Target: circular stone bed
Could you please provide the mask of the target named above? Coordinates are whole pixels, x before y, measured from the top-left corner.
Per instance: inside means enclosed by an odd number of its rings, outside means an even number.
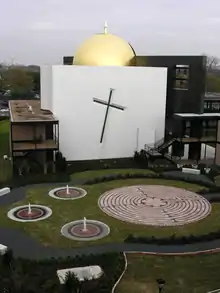
[[[61,233],[63,236],[72,240],[81,241],[91,241],[100,239],[106,236],[110,233],[110,229],[107,225],[102,222],[94,220],[86,220],[86,230],[84,230],[84,225],[83,220],[78,220],[65,224],[61,229]]]
[[[31,208],[30,212],[29,209],[29,205],[19,206],[12,209],[8,211],[7,216],[12,220],[20,222],[34,222],[47,219],[48,218],[52,215],[52,210],[48,207],[41,205],[37,205],[33,204],[30,206]]]
[[[106,214],[123,221],[138,224],[160,226],[170,226],[183,225],[201,220],[207,216],[211,211],[211,204],[203,197],[193,192],[183,189],[174,187],[158,185],[138,185],[136,186],[122,187],[105,192],[99,199],[98,205]]]
[[[49,196],[50,196],[56,199],[67,200],[71,200],[78,199],[84,197],[87,193],[84,189],[76,187],[70,186],[69,187],[65,186],[66,187],[60,187],[53,189],[49,191]]]

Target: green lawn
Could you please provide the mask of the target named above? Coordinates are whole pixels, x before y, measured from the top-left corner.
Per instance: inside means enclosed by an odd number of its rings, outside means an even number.
[[[217,175],[215,178],[215,182],[217,186],[220,186],[220,175]]]
[[[202,234],[220,229],[220,203],[213,204],[212,214],[201,221],[196,223],[177,227],[156,227],[131,224],[117,220],[107,215],[100,210],[97,204],[98,199],[102,193],[108,190],[119,187],[139,184],[168,185],[188,189],[194,191],[200,190],[200,186],[183,182],[177,181],[154,179],[130,179],[128,180],[119,180],[86,186],[82,186],[89,192],[84,198],[71,201],[56,200],[48,196],[48,192],[50,188],[46,187],[42,188],[37,188],[29,190],[27,195],[27,199],[21,202],[14,204],[13,207],[29,203],[42,204],[51,207],[53,211],[53,215],[47,220],[29,223],[19,223],[8,219],[6,215],[8,211],[13,206],[4,207],[0,207],[0,226],[17,227],[25,231],[32,236],[38,239],[44,244],[59,247],[68,247],[114,242],[122,242],[128,235],[133,233],[138,236],[144,235],[149,236],[164,236],[171,235],[175,232],[177,235]],[[63,225],[70,221],[84,218],[100,220],[109,225],[111,230],[110,235],[96,242],[77,242],[66,239],[60,235],[60,230]]]
[[[2,156],[6,154],[9,155],[9,121],[7,120],[2,120],[4,121],[0,121],[0,183],[5,181],[6,180],[11,177],[11,162],[9,161],[4,161]]]
[[[205,293],[212,290],[220,288],[220,253],[210,255],[210,254],[194,256],[164,256],[166,257],[132,254],[127,254],[128,264],[127,271],[116,289],[116,293],[153,293],[158,292],[156,280],[158,278],[163,278],[166,282],[164,288],[164,293]]]
[[[127,174],[135,174],[139,173],[144,174],[150,174],[148,173],[154,174],[154,172],[150,170],[142,169],[103,169],[101,170],[96,170],[80,172],[72,174],[71,177],[72,180],[86,180],[100,177],[108,175]]]

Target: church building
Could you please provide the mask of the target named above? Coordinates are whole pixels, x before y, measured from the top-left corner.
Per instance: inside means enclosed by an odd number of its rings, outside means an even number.
[[[130,157],[134,155],[135,150],[143,149],[146,144],[153,144],[164,136],[167,86],[167,67],[156,67],[136,66],[136,53],[129,43],[118,37],[107,32],[107,28],[105,25],[104,32],[91,37],[82,44],[76,52],[71,66],[62,65],[46,66],[41,67],[41,108],[52,112],[59,121],[59,145],[62,153],[68,161],[91,160]]]
[[[151,156],[158,155],[172,160],[185,158],[196,162],[207,157],[207,148],[212,150],[214,164],[220,164],[220,134],[219,113],[204,113],[204,104],[206,73],[206,56],[138,56],[131,44],[119,37],[107,32],[107,25],[105,24],[103,33],[96,34],[87,39],[76,51],[74,56],[65,56],[63,65],[41,66],[41,102],[31,101],[27,103],[23,101],[10,102],[11,133],[10,134],[11,156],[13,160],[21,159],[28,154],[32,154],[44,163],[54,159],[54,154],[59,150],[67,161],[79,162],[83,161],[112,159],[131,158],[135,152],[144,149]]]

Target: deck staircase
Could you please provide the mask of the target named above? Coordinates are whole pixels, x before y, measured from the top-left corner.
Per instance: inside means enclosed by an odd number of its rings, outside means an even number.
[[[163,140],[163,143],[157,146],[157,150],[159,153],[166,149],[167,148],[171,145],[172,145],[173,142],[176,141],[176,138],[173,138],[169,140],[164,142]]]
[[[173,160],[171,155],[167,153],[164,152],[167,148],[173,144],[173,143],[178,139],[174,137],[169,140],[165,141],[164,142],[164,138],[162,138],[156,142],[153,146],[145,146],[145,150],[149,156],[154,157],[163,157],[172,162],[173,164],[174,162],[174,160]]]

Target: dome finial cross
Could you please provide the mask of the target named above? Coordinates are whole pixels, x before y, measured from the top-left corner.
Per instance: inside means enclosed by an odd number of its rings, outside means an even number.
[[[107,34],[107,30],[108,26],[106,21],[105,20],[104,27],[104,34]]]

